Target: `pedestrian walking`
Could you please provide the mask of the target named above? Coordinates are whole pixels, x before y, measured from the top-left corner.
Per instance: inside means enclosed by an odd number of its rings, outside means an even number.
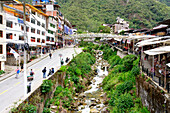
[[[61,61],[61,67],[64,63],[63,58]]]
[[[46,78],[46,67],[44,67],[43,71],[42,69],[43,74],[43,78]]]
[[[31,68],[30,75],[31,76],[35,75],[34,74],[34,73]]]
[[[18,78],[20,71],[17,67],[16,72],[16,77],[14,78]]]
[[[52,75],[54,72],[54,68],[51,68]]]
[[[52,55],[51,52],[49,55],[49,56],[51,60]]]
[[[34,78],[34,73],[31,68],[30,74],[31,75],[27,76],[27,80],[30,81],[32,81]]]

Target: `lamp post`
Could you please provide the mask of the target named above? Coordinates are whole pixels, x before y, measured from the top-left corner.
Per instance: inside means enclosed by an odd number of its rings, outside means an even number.
[[[27,70],[26,57],[26,47],[25,47],[24,48],[24,97],[28,96],[27,95]],[[26,30],[26,22],[25,24],[26,20],[25,12],[26,14],[25,10],[25,1],[23,1],[24,3],[23,3],[24,17],[24,46],[25,46],[25,44],[27,43]]]

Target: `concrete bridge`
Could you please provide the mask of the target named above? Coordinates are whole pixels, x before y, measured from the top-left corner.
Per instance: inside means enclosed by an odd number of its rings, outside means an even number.
[[[66,39],[76,39],[89,38],[100,38],[98,37],[105,38],[113,38],[117,37],[117,35],[106,33],[88,33],[84,34],[77,34],[66,36],[63,37]]]

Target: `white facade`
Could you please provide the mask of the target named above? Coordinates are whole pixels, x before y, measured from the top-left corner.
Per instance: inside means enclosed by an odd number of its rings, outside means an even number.
[[[30,15],[30,22],[27,22],[26,20],[26,24],[27,24],[29,28],[29,32],[27,32],[28,40],[29,45],[32,46],[42,45],[46,45],[46,17],[43,17],[45,16],[38,14],[36,11],[35,14]],[[44,41],[45,39],[45,43],[41,43],[43,39]],[[32,29],[36,30],[34,31],[36,32],[32,32]],[[34,24],[32,21],[33,19],[35,22]],[[32,39],[36,38],[35,39],[35,40]],[[40,38],[40,42],[39,40]],[[31,10],[30,11],[31,13]]]
[[[46,39],[46,43],[49,44],[55,44],[55,34],[57,30],[57,21],[56,20],[52,18],[48,18],[47,24],[48,22],[47,28],[46,35],[47,33]]]
[[[0,22],[0,70],[5,70],[5,66],[6,56],[6,18],[5,20],[6,16],[4,14],[2,7],[0,6],[1,7],[0,12],[0,19],[1,17]]]

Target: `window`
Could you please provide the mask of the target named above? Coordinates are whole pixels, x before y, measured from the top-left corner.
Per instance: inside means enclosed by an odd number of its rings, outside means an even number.
[[[3,31],[0,30],[0,38],[3,38]]]
[[[35,24],[35,21],[32,17],[31,19],[31,23]]]
[[[40,42],[40,38],[37,38],[37,42],[41,43]]]
[[[38,21],[37,20],[37,25],[40,26],[40,22]]]
[[[45,24],[43,23],[42,22],[42,27],[45,28]]]
[[[3,17],[4,16],[0,15],[0,24],[3,24]]]
[[[41,35],[40,34],[40,30],[37,30],[37,34]]]
[[[29,32],[29,28],[30,27],[26,26],[26,31]]]
[[[19,36],[19,40],[24,40],[24,36]]]
[[[33,28],[31,28],[31,33],[35,33],[35,29]]]
[[[48,30],[48,34],[49,33],[52,31]]]
[[[50,22],[50,26],[54,28],[55,28],[55,25],[51,23]]]
[[[54,38],[52,36],[51,41],[52,42],[54,42]]]
[[[53,34],[53,31],[51,31],[51,34]]]
[[[43,31],[42,30],[42,35],[45,36],[45,32]]]
[[[35,42],[35,37],[31,37],[31,42]]]
[[[42,39],[42,43],[45,43],[45,41],[46,40]]]
[[[13,37],[12,38],[12,33],[7,33],[6,35],[6,39],[12,39]]]
[[[25,26],[21,25],[21,30],[24,31],[24,27]]]
[[[50,41],[50,37],[48,35],[46,38],[46,41]]]
[[[0,45],[0,54],[3,54],[3,45]]]
[[[12,25],[12,21],[6,21],[6,26],[12,28],[13,26]]]

